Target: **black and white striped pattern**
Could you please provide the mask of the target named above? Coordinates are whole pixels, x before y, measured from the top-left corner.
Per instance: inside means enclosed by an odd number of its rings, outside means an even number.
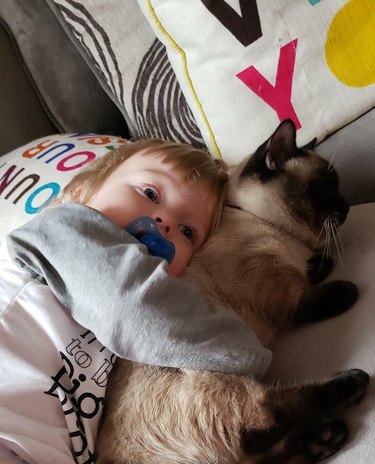
[[[144,57],[140,66],[135,84],[133,88],[132,101],[139,137],[157,137],[186,142],[203,148],[204,142],[169,62],[164,45],[156,39]]]
[[[101,26],[100,22],[93,17],[84,5],[84,2],[79,2],[72,0],[54,0],[55,5],[57,6],[67,24],[87,55],[87,61],[92,63],[102,76],[105,81],[107,87],[113,94],[119,104],[124,106],[124,87],[122,75],[119,66],[115,51],[112,46],[110,39],[105,29]]]
[[[134,0],[107,0],[99,6],[100,2],[68,0],[53,0],[53,8],[66,28],[75,38],[75,43],[98,78],[101,84],[125,116],[128,122],[131,135],[136,138],[155,137],[189,143],[201,148],[205,145],[203,139],[169,62],[164,45],[156,38],[148,45],[144,43],[136,64],[126,57],[126,50],[134,52],[132,48],[138,44],[133,44],[132,23],[135,11],[140,15],[139,7]],[[122,23],[124,28],[116,28],[110,20],[114,13],[117,17],[117,24]],[[144,19],[145,37],[150,37],[150,28]],[[123,17],[119,22],[119,16]]]

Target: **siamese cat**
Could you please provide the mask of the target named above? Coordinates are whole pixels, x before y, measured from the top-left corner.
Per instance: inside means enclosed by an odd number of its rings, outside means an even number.
[[[365,393],[369,378],[365,372],[355,369],[340,373],[327,380],[299,386],[268,385],[249,377],[210,372],[147,366],[117,359],[107,389],[104,419],[98,439],[98,464],[227,464],[274,463],[305,464],[319,461],[337,452],[343,445],[347,436],[346,424],[335,416],[341,409],[359,401]],[[252,328],[264,345],[268,345],[281,330],[335,316],[347,310],[357,300],[357,287],[350,282],[336,281],[319,285],[333,267],[332,259],[327,255],[327,241],[346,218],[349,208],[339,191],[339,179],[332,166],[307,147],[296,147],[296,131],[292,120],[282,122],[273,135],[254,153],[231,171],[227,204],[219,228],[196,255],[186,273],[186,277],[195,282],[214,300],[234,310]]]

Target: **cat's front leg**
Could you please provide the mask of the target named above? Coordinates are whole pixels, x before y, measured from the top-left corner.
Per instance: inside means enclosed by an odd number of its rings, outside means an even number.
[[[331,257],[324,255],[320,253],[315,253],[311,258],[307,260],[307,275],[311,284],[319,284],[329,275],[333,268],[334,264],[333,260]]]
[[[293,324],[298,325],[307,323],[316,322],[339,315],[346,311],[354,304],[358,297],[358,290],[355,284],[345,281],[337,280],[318,286],[311,287],[302,294],[297,309],[293,317]]]
[[[348,437],[345,422],[331,417],[342,409],[359,402],[365,394],[369,380],[368,374],[359,369],[352,369],[340,373],[325,382],[294,387],[268,387],[264,403],[275,419],[274,425],[268,429],[248,430],[243,433],[242,441],[243,449],[248,455],[256,457],[256,462],[260,464],[301,463],[311,463],[320,461],[337,452],[343,445]]]

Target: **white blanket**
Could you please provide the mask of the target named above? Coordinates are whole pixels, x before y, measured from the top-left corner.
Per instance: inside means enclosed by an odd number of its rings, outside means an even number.
[[[373,378],[375,370],[375,202],[352,207],[347,222],[342,226],[340,234],[343,244],[342,265],[336,256],[336,267],[327,280],[341,279],[351,281],[357,284],[360,292],[359,300],[348,312],[334,319],[311,325],[282,336],[273,346],[274,356],[268,377],[287,382],[292,381],[301,382],[319,379],[335,372],[354,367],[367,371],[372,378],[366,396],[359,405],[353,407],[345,413],[350,433],[347,445],[341,452],[327,461],[337,464],[369,464],[375,462],[375,382]]]

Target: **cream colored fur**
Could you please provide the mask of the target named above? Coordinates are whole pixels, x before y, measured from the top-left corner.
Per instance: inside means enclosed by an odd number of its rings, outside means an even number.
[[[310,286],[306,274],[306,260],[312,256],[313,251],[321,248],[324,237],[319,230],[314,230],[294,217],[283,200],[283,196],[277,183],[265,186],[251,179],[240,180],[239,176],[244,166],[245,162],[232,169],[227,203],[241,207],[241,210],[231,207],[225,207],[219,230],[193,259],[185,275],[199,286],[215,300],[236,311],[241,317],[255,332],[264,345],[269,345],[279,330],[288,326],[303,292]],[[308,159],[297,162],[289,161],[292,170],[298,170],[301,174],[317,164],[315,158],[319,159],[314,153],[310,153]],[[284,301],[281,309],[279,301]],[[272,281],[272,291],[269,290]]]

